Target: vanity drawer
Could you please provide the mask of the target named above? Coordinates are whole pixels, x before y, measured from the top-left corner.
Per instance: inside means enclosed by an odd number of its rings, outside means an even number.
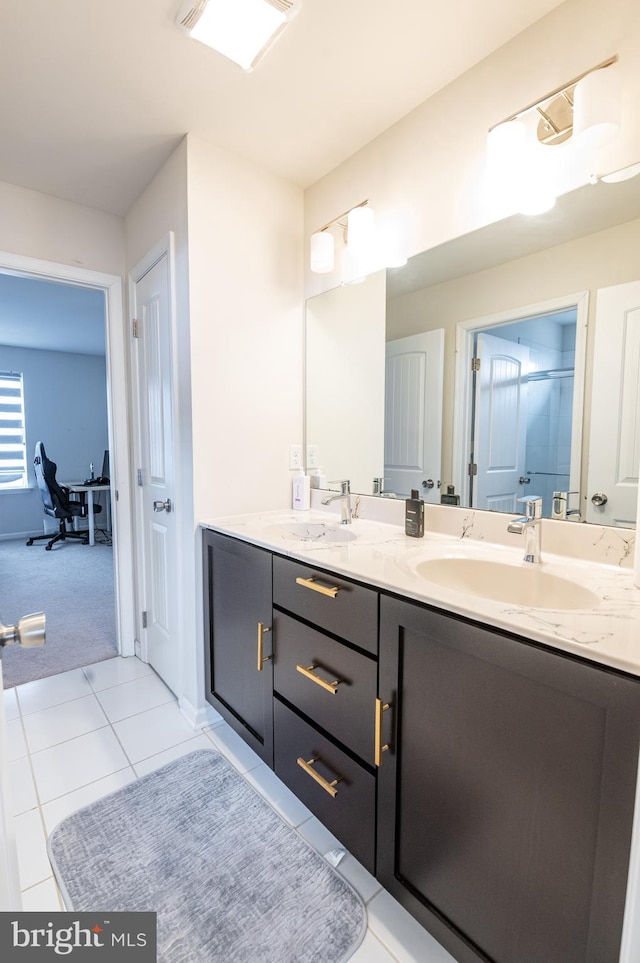
[[[274,603],[328,631],[337,635],[374,654],[378,652],[378,592],[352,582],[292,560],[274,556],[273,563],[273,599]],[[326,595],[321,589],[335,590]]]
[[[274,768],[277,775],[316,816],[372,874],[375,870],[375,777],[325,738],[276,698],[274,702]],[[339,780],[333,788],[334,796],[299,764],[298,760],[310,764],[311,771],[324,780],[327,787],[335,780]]]
[[[374,726],[377,679],[377,661],[282,613],[274,613],[274,666],[274,689],[311,719],[371,765],[374,765]],[[340,682],[331,692],[322,683]],[[311,671],[311,677],[299,670],[297,666]]]

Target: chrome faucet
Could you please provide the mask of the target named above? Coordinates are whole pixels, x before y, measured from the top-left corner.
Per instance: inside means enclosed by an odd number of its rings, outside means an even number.
[[[340,492],[322,499],[322,504],[327,505],[336,500],[341,500],[341,524],[351,524],[352,518],[352,513],[350,495],[350,480],[331,481],[329,484],[340,484],[341,488]]]
[[[542,497],[533,495],[517,499],[519,503],[523,501],[525,508],[525,513],[521,516],[514,518],[509,522],[507,530],[512,533],[525,534],[525,547],[524,562],[539,563],[541,559],[541,541]]]

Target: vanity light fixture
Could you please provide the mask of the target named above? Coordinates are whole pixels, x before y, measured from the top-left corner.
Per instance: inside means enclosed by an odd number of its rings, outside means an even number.
[[[364,279],[368,274],[383,268],[400,267],[407,263],[408,253],[409,217],[403,212],[390,212],[377,219],[367,200],[340,214],[310,236],[310,268],[313,273],[331,273],[335,267],[335,236],[331,229],[341,227],[344,246],[341,251],[340,266],[342,283],[353,283]]]
[[[613,56],[512,115],[490,129],[488,140],[488,172],[494,188],[514,208],[525,214],[538,214],[550,209],[555,202],[554,167],[560,156],[549,149],[566,141],[574,134],[582,149],[593,150],[612,140],[619,128],[620,98],[617,56]]]
[[[640,162],[636,162],[619,169],[603,174],[592,174],[589,181],[594,184],[600,181],[607,183],[618,183],[632,178],[636,176],[640,175]]]
[[[217,51],[247,70],[253,67],[293,14],[297,0],[184,0],[179,10],[176,22],[182,31]]]
[[[331,230],[337,226],[342,228],[342,234],[345,245],[350,244],[350,232],[351,234],[351,247],[353,252],[353,234],[364,238],[365,224],[369,222],[369,218],[360,219],[353,213],[368,208],[368,199],[361,202],[348,211],[342,213],[327,223],[311,235],[310,244],[310,268],[313,273],[330,273],[334,270],[335,260],[335,240]],[[369,207],[370,223],[373,224],[373,212]]]

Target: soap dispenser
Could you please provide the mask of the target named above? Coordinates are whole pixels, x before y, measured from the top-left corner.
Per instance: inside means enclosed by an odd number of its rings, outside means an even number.
[[[301,468],[298,473],[293,477],[292,486],[292,508],[295,510],[308,510],[310,507],[310,479]]]

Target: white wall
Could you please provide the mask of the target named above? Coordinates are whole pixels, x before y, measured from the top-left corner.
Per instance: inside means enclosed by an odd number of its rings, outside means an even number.
[[[617,52],[625,90],[625,129],[620,140],[601,154],[602,170],[621,167],[640,160],[640,113],[634,108],[640,98],[640,4],[635,0],[568,0],[430,99],[305,192],[305,237],[363,198],[368,198],[377,213],[398,209],[406,210],[414,223],[410,254],[425,250],[505,216],[508,212],[488,208],[484,188],[486,136],[490,127]],[[306,273],[306,296],[336,285],[335,275],[319,276]]]
[[[194,509],[198,520],[220,514],[291,506],[288,444],[302,442],[302,190],[217,147],[190,135],[189,140],[189,232],[192,393],[194,463]]]
[[[0,251],[65,264],[69,264],[112,275],[122,275],[124,270],[123,223],[120,217],[0,181]]]
[[[100,475],[104,451],[108,446],[106,374],[105,359],[99,356],[2,346],[0,350],[0,367],[23,373],[26,433],[27,461],[31,488],[27,491],[0,493],[0,537],[43,533],[43,508],[39,490],[36,486],[32,465],[36,441],[43,441],[49,459],[57,463],[57,481],[82,480],[88,476],[90,462],[94,462],[95,474]]]

